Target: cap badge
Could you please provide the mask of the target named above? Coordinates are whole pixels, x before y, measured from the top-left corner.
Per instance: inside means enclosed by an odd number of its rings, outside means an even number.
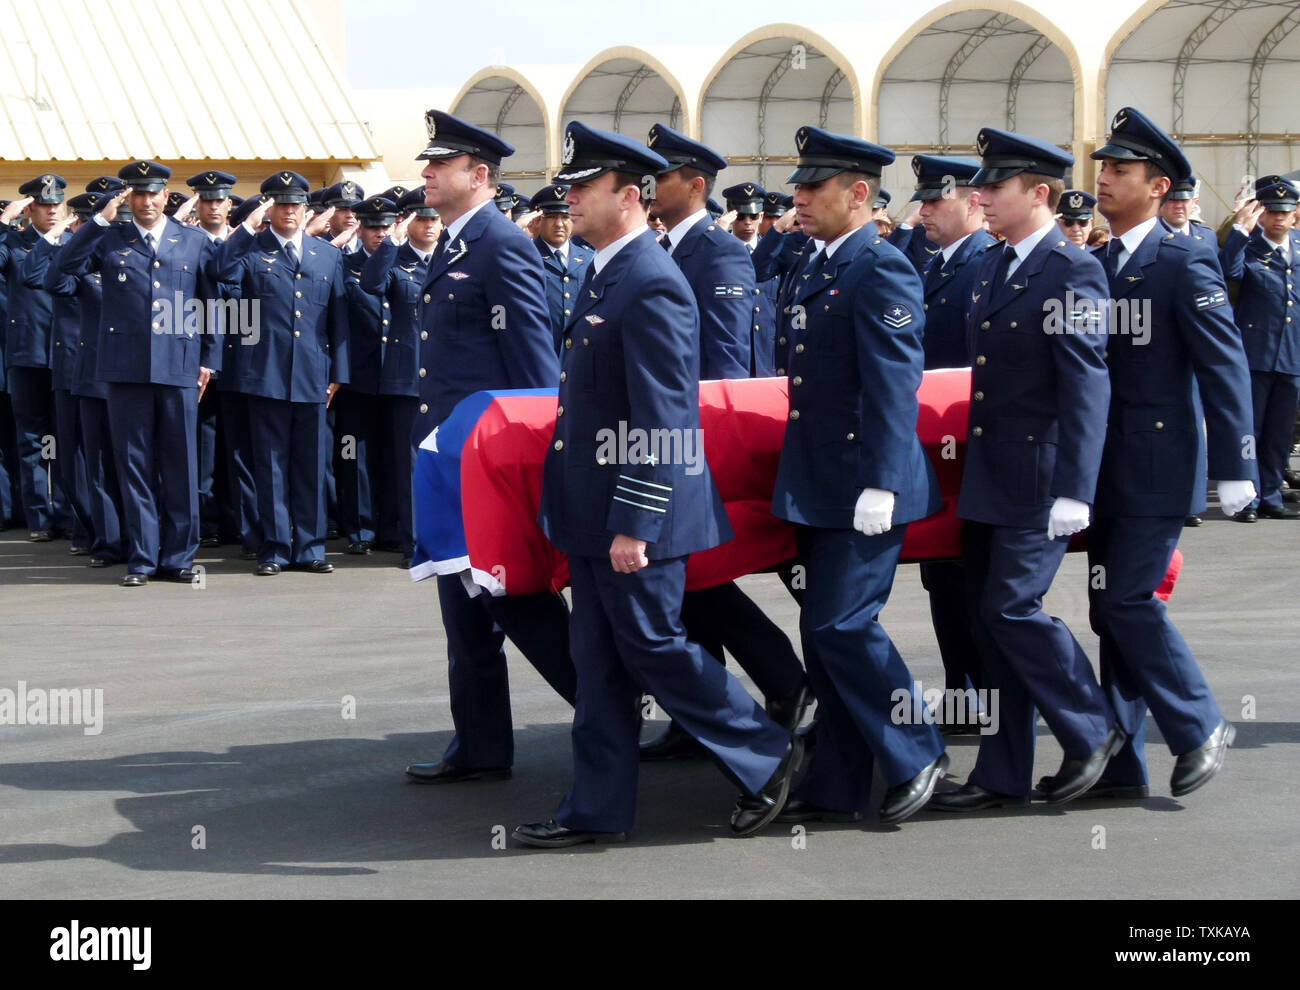
[[[355,196],[355,185],[350,181],[343,183],[342,190],[345,196],[351,198]]]
[[[51,199],[57,197],[57,191],[54,176],[48,174],[42,177],[42,198],[47,199]]]
[[[141,161],[137,164],[137,168],[139,172],[142,176],[147,174],[149,170],[149,163]]]
[[[572,134],[566,135],[563,151],[562,164],[568,165],[573,162],[576,152],[575,143]]]
[[[805,128],[801,128],[797,133],[796,138],[796,142],[798,150],[802,151],[808,143],[808,135]]]
[[[658,125],[654,125],[651,129],[648,136],[647,145],[652,148],[655,146],[659,138],[659,134]]]
[[[429,140],[432,141],[436,136],[436,120],[432,110],[425,115],[426,128]]]
[[[1082,194],[1076,193],[1070,197],[1069,204],[1072,209],[1080,209],[1083,205],[1083,199]]]
[[[1120,130],[1125,127],[1129,118],[1127,109],[1122,109],[1116,113],[1112,125],[1112,130]]]
[[[982,130],[977,137],[977,151],[981,156],[985,156],[988,152],[989,142],[987,134]]]
[[[217,180],[214,172],[207,173],[205,178],[209,185],[215,185]]]
[[[756,188],[752,185],[747,185],[743,188],[747,196],[753,196]]]
[[[292,184],[292,174],[288,172],[282,172],[280,175],[283,185],[287,187]]]

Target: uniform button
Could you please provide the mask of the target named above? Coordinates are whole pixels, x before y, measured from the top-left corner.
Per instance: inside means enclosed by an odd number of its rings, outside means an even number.
[[[421,331],[421,340],[428,340],[428,331]]]
[[[570,277],[566,275],[567,276],[564,276],[562,281],[567,284],[570,280]]]
[[[428,405],[422,403],[419,407],[419,414],[428,414]]]
[[[61,346],[61,342],[60,342],[56,340],[54,344],[55,347]]]
[[[983,432],[982,427],[977,426],[972,429],[971,433],[973,437],[978,437],[982,436]]]
[[[572,338],[566,338],[564,345],[566,349],[571,349],[573,345]]]
[[[423,294],[423,302],[427,304],[431,302],[431,296],[428,294]]]
[[[1103,359],[1103,360],[1107,360],[1109,355],[1109,354],[1108,350],[1104,350],[1102,355]]]
[[[567,382],[567,372],[562,371],[559,379],[561,383]]]
[[[797,375],[792,379],[792,383],[795,387],[801,385],[803,381],[802,377]]]
[[[302,278],[304,276],[300,273],[296,273],[295,275],[295,279],[297,280]]]
[[[419,368],[419,378],[423,378],[427,376],[427,370],[424,368]]]
[[[791,308],[788,306],[784,308],[784,313],[788,314],[791,312]]]
[[[600,457],[596,459],[599,466],[607,466],[608,462],[607,458]]]
[[[160,262],[156,260],[155,260],[153,264],[153,266],[155,269],[160,267]]]
[[[979,328],[982,330],[988,330],[990,327],[990,321],[984,321]]]
[[[301,312],[295,309],[294,314],[295,318],[301,318]]]
[[[799,410],[795,409],[790,411],[790,420],[798,420],[800,416]]]
[[[161,306],[161,302],[156,300],[153,304],[153,309],[158,310]]]
[[[984,366],[986,363],[986,357],[983,355],[978,355],[975,362],[979,366]]]
[[[779,339],[779,343],[783,345],[787,343],[787,339],[786,337],[782,337],[780,338]]]
[[[928,304],[923,304],[923,311],[929,312],[928,311]]]
[[[1016,321],[1012,321],[1009,325],[1011,329],[1016,329],[1018,325]]]
[[[564,445],[562,440],[557,440],[554,444],[554,450],[558,451],[562,450]]]
[[[111,327],[109,327],[107,331],[111,333],[115,332],[115,328]]]
[[[855,440],[855,435],[853,432],[849,432],[846,436],[846,440],[851,441]]]
[[[387,318],[382,320],[382,325],[384,326],[388,326],[390,322]]]
[[[984,393],[981,391],[976,391],[973,395],[974,400],[978,401],[982,401],[984,398]]]
[[[301,291],[295,291],[295,298],[300,298],[303,296],[302,295]]]
[[[1034,441],[1034,439],[1033,435],[1027,435],[1026,437],[1026,441],[1030,442]]]
[[[570,298],[571,294],[568,292],[564,292],[562,296],[566,299]]]
[[[454,297],[454,293],[449,293],[448,296],[448,300],[450,301],[454,301],[455,295]]]
[[[567,316],[571,315],[571,310],[567,309],[564,310],[564,314],[567,318]]]
[[[295,338],[299,338],[301,336],[301,332],[296,330],[292,333]]]
[[[805,349],[805,345],[801,344],[797,344],[795,348],[795,353],[803,353],[804,349]]]
[[[382,305],[384,309],[390,308],[390,306],[389,302],[385,301],[384,301]]]
[[[386,337],[381,337],[381,341],[382,343],[386,343],[388,342],[388,338]]]
[[[828,312],[830,308],[828,304],[824,306],[824,312]]]
[[[1155,428],[1158,430],[1163,430],[1165,424],[1161,421],[1157,421],[1155,424]]]
[[[162,284],[158,281],[154,281],[153,283],[153,287],[156,288],[160,288]]]
[[[590,342],[588,338],[583,337],[583,346],[589,346]]]
[[[783,368],[778,368],[776,372],[777,375],[785,375],[787,371]]]
[[[946,297],[940,299],[940,304],[946,304]]]
[[[84,347],[84,341],[79,341],[78,346],[80,347]]]
[[[557,418],[561,418],[564,414],[564,408],[562,405],[557,407]]]
[[[758,331],[760,330],[760,326],[756,323],[753,327],[754,331]]]

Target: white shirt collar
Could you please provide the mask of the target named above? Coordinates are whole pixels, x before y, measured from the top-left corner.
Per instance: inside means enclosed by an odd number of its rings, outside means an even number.
[[[292,243],[300,261],[303,257],[302,244],[303,235],[301,226],[291,238],[284,238],[272,228],[268,227],[279,244],[281,249],[284,249],[287,244]]]
[[[1059,232],[1055,218],[1054,217],[1042,227],[1030,234],[1012,247],[1013,252],[1015,253],[1017,266],[1025,260],[1043,238],[1054,232]]]
[[[591,262],[595,273],[599,273],[608,262],[624,247],[645,232],[646,228],[639,227],[596,252]]]
[[[447,243],[449,248],[457,239],[471,218],[484,207],[494,203],[490,198],[472,207],[453,222],[447,226],[448,239]]]
[[[971,234],[967,234],[955,241],[946,248],[940,249],[943,259],[941,264],[946,264],[963,244],[968,240]]]
[[[1136,249],[1159,222],[1159,216],[1153,216],[1128,231],[1119,238],[1124,247],[1119,254],[1121,262],[1133,254]]]
[[[164,215],[159,221],[154,228],[150,229],[145,228],[137,221],[133,219],[133,224],[142,238],[152,235],[157,242],[161,244],[162,235],[167,223],[167,219]]]
[[[694,225],[708,216],[707,209],[702,208],[681,221],[666,233],[673,251],[678,246]]]
[[[819,249],[824,252],[826,259],[830,260],[841,245],[850,237],[863,228],[858,227],[841,235],[834,240],[825,244]]]
[[[1291,258],[1290,239],[1289,234],[1284,234],[1283,241],[1280,243],[1272,241],[1266,234],[1263,241],[1273,249],[1280,250],[1285,258],[1289,261]]]
[[[567,265],[569,248],[569,241],[566,240],[563,244],[558,247],[554,247],[543,239],[542,243],[551,254],[559,254],[562,259]]]

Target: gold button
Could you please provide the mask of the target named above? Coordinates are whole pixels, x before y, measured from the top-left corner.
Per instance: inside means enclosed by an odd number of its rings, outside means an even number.
[[[562,383],[567,381],[567,372],[562,371],[560,377],[560,382]]]
[[[421,340],[427,340],[428,338],[428,332],[426,331],[421,331]]]
[[[792,383],[794,386],[798,386],[802,384],[803,380],[801,376],[796,376],[792,379]]]
[[[454,297],[454,293],[449,293],[448,296],[448,300],[450,301],[454,301],[455,295]]]
[[[973,395],[974,400],[978,401],[982,401],[984,398],[984,393],[981,391],[976,391]]]
[[[295,309],[294,314],[295,318],[301,318],[301,312]]]
[[[423,378],[427,376],[427,370],[424,368],[419,368],[419,378]]]
[[[427,404],[422,403],[419,407],[419,414],[427,414],[428,408]]]
[[[596,459],[599,466],[607,466],[608,462],[607,458],[600,457]]]
[[[790,411],[790,420],[798,420],[800,416],[799,410],[795,409]]]
[[[155,269],[160,267],[160,262],[156,260],[155,260],[153,264],[153,266]]]
[[[1018,325],[1016,321],[1012,321],[1009,325],[1011,329],[1015,329],[1019,326]]]
[[[302,295],[301,291],[295,291],[295,298],[300,298],[303,296]]]
[[[554,450],[558,451],[562,450],[564,445],[562,440],[557,440],[554,444]]]
[[[786,337],[782,337],[780,338],[779,339],[779,343],[783,345],[787,343],[787,339]]]
[[[427,304],[431,302],[431,296],[428,294],[423,294],[423,302]]]
[[[557,407],[557,418],[561,418],[564,414],[564,408],[562,405]]]
[[[846,436],[846,440],[851,441],[855,440],[855,435],[853,432],[849,432]]]
[[[154,281],[153,283],[153,287],[156,288],[160,288],[162,284],[158,281]]]
[[[983,355],[978,355],[975,362],[979,366],[985,366],[987,358]]]
[[[590,343],[589,338],[584,337],[583,340],[583,345],[588,347]]]
[[[572,338],[566,338],[564,345],[566,349],[571,349],[573,345]]]
[[[296,273],[295,275],[295,279],[300,279],[304,276],[300,273]]]
[[[381,337],[381,342],[385,343],[389,342],[387,337]]]
[[[295,338],[299,338],[301,335],[300,331],[296,330],[292,333]]]
[[[988,330],[990,327],[990,321],[984,321],[981,325],[980,330]]]
[[[1157,421],[1155,424],[1155,430],[1163,430],[1165,424],[1161,421]]]
[[[1027,435],[1026,437],[1026,441],[1030,442],[1034,441],[1034,439],[1033,435]]]
[[[385,301],[381,304],[383,308],[389,308],[389,302]]]
[[[805,346],[801,343],[796,345],[795,350],[796,353],[803,353]]]
[[[973,437],[978,437],[982,436],[983,432],[982,427],[977,426],[972,429],[971,433]]]

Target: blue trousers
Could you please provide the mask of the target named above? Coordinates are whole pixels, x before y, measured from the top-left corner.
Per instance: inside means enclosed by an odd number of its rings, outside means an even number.
[[[122,513],[121,494],[113,452],[107,400],[83,396],[78,398],[81,434],[87,470],[91,536],[90,555],[121,563],[126,557],[121,523]]]
[[[221,520],[221,493],[216,484],[220,397],[217,387],[213,382],[207,389],[198,405],[197,420],[197,479],[200,519],[200,535],[205,538],[219,535]]]
[[[1223,716],[1200,669],[1168,615],[1165,604],[1152,594],[1162,581],[1183,528],[1183,517],[1097,518],[1089,530],[1089,571],[1104,578],[1104,587],[1089,586],[1091,625],[1100,638],[1101,684],[1129,740],[1111,760],[1105,776],[1121,784],[1147,784],[1147,771],[1144,756],[1145,717],[1148,705],[1165,740],[1176,756],[1203,745]]]
[[[1116,720],[1085,654],[1065,624],[1042,611],[1042,599],[1050,587],[1066,551],[1068,539],[1048,540],[1045,528],[1026,529],[965,522],[963,530],[964,555],[975,634],[985,666],[985,684],[998,692],[1000,728],[995,735],[982,735],[976,764],[968,781],[992,791],[1025,796],[1032,789],[1036,714],[1039,710],[1069,758],[1085,758],[1102,744]]]
[[[1300,396],[1300,376],[1269,372],[1251,371],[1251,377],[1254,424],[1260,481],[1260,496],[1251,506],[1257,508],[1262,504],[1276,508],[1282,506],[1281,489],[1284,469],[1288,468],[1293,428]]]
[[[57,437],[56,432],[51,373],[48,368],[15,367],[8,368],[7,375],[15,422],[22,508],[29,530],[71,529],[72,522],[68,512],[61,482],[56,474],[50,471],[49,442]],[[54,444],[54,456],[58,456],[58,440]]]
[[[471,599],[458,575],[442,575],[436,578],[441,612],[448,645],[450,703],[455,733],[441,759],[455,766],[479,768],[509,767],[513,762],[513,736],[507,664],[503,646],[507,635],[557,693],[572,705],[577,695],[577,680],[569,650],[568,609],[561,595],[547,593],[530,595],[493,597],[485,593]]]
[[[634,822],[639,761],[639,696],[651,693],[675,722],[710,751],[727,777],[744,792],[757,793],[771,778],[789,746],[790,734],[774,723],[727,669],[687,639],[679,614],[684,587],[686,558],[654,561],[631,575],[614,572],[607,558],[569,557],[574,611],[570,623],[570,643],[579,682],[573,727],[574,780],[555,815],[556,822],[575,829],[616,832],[629,830]]]
[[[338,522],[341,531],[349,542],[374,542],[376,537],[377,484],[378,480],[376,448],[380,429],[378,396],[351,390],[345,387],[338,392],[331,406],[335,417],[332,458],[338,504]]]
[[[377,447],[378,461],[378,485],[377,540],[382,544],[396,544],[405,555],[410,556],[414,547],[412,491],[412,480],[416,448],[411,442],[411,431],[417,413],[418,397],[399,395],[379,395],[378,399],[380,423]]]
[[[251,429],[248,407],[248,395],[227,389],[219,392],[221,410],[220,414],[225,439],[226,473],[229,485],[228,497],[234,510],[234,527],[243,550],[257,552],[262,539],[258,518],[257,496],[252,468],[253,463]]]
[[[931,619],[945,672],[945,687],[953,690],[980,689],[983,685],[979,653],[972,631],[967,592],[967,582],[963,563],[959,560],[921,561],[919,567],[922,586],[929,594]]]
[[[878,618],[890,594],[906,528],[905,524],[869,537],[854,531],[798,527],[798,561],[805,566],[806,587],[799,628],[810,682],[818,703],[812,759],[797,796],[818,806],[843,811],[861,811],[868,803],[874,766],[878,763],[887,787],[908,781],[940,755],[944,748],[938,728],[921,720],[901,721],[893,717],[900,695],[906,696],[906,711],[912,712],[913,678]]]
[[[11,397],[7,391],[0,391],[0,528],[22,514],[21,490],[15,427]]]
[[[261,539],[258,554],[259,563],[301,564],[324,559],[326,528],[325,471],[327,456],[324,402],[294,402],[249,395],[247,399],[251,429],[253,464]]]
[[[179,569],[191,567],[198,544],[197,453],[196,449],[197,385],[188,387],[112,382],[107,385],[109,422],[122,498],[122,519],[127,541],[127,572],[151,574],[160,569]]]
[[[788,636],[733,581],[722,585],[685,592],[680,615],[690,638],[721,662],[724,658],[723,649],[727,650],[768,700],[782,700],[794,694],[804,683],[804,672]]]
[[[81,434],[78,397],[68,390],[58,389],[53,392],[53,400],[57,438],[57,452],[54,462],[55,473],[64,494],[71,525],[70,537],[73,547],[87,549],[91,546],[93,524],[91,519],[89,481],[83,441]]]

